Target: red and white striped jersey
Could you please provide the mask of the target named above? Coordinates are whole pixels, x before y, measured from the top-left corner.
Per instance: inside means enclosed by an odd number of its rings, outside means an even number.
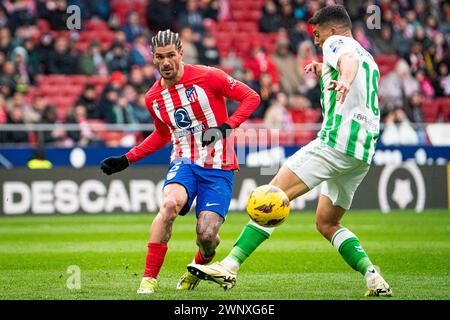
[[[258,94],[243,83],[234,79],[219,69],[210,67],[184,64],[184,75],[177,84],[166,89],[162,87],[160,81],[156,82],[146,95],[146,101],[147,107],[154,120],[156,130],[139,145],[131,149],[126,155],[130,162],[135,162],[160,149],[171,140],[173,144],[173,148],[171,156],[171,162],[176,158],[187,158],[198,165],[209,168],[232,170],[240,169],[234,149],[234,140],[232,136],[217,142],[214,146],[202,147],[202,132],[211,127],[218,126],[225,122],[233,128],[237,127],[247,119],[259,105],[260,99]],[[241,102],[236,111],[229,118],[226,107],[225,98]]]

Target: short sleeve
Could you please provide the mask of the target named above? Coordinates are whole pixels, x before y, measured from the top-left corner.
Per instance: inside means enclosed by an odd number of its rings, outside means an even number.
[[[339,61],[340,56],[344,54],[344,53],[353,52],[354,50],[351,44],[342,36],[330,36],[324,43],[322,48],[323,54],[323,58],[324,62],[331,66],[332,68],[337,69],[338,59]]]

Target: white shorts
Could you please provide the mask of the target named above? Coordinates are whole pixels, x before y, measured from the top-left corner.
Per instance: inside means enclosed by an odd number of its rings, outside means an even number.
[[[350,208],[355,191],[367,173],[370,167],[367,163],[347,155],[330,147],[318,138],[303,147],[293,155],[287,159],[284,165],[291,170],[311,189],[317,186],[323,182],[322,186],[321,193],[326,196],[332,201],[333,205],[341,207],[346,210]]]

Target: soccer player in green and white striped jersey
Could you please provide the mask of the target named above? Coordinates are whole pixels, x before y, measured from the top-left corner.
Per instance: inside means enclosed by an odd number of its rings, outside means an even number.
[[[305,193],[322,183],[321,194],[316,212],[316,223],[318,231],[333,245],[347,263],[364,276],[368,288],[366,296],[390,296],[392,292],[388,284],[374,267],[355,234],[341,225],[340,221],[345,212],[350,208],[355,191],[367,173],[372,159],[379,134],[380,113],[378,103],[378,85],[380,74],[377,65],[370,54],[352,37],[350,17],[343,6],[333,5],[317,11],[311,20],[315,44],[321,47],[323,52],[323,63],[313,62],[305,67],[305,72],[314,72],[319,79],[322,92],[321,99],[323,123],[317,138],[302,148],[287,160],[271,182],[283,190],[291,200]],[[229,255],[219,263],[206,266],[192,264],[188,266],[188,270],[206,280],[215,281],[225,288],[230,288],[235,285],[237,271],[240,266],[260,244],[270,236],[275,228],[264,228],[251,221],[242,232]]]

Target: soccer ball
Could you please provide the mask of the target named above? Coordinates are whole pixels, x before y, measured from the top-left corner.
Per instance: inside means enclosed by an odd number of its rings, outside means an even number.
[[[274,227],[279,225],[287,219],[290,211],[290,202],[284,191],[277,187],[272,185],[262,185],[253,190],[249,197],[246,208],[248,214],[252,220],[261,226],[266,227]]]

